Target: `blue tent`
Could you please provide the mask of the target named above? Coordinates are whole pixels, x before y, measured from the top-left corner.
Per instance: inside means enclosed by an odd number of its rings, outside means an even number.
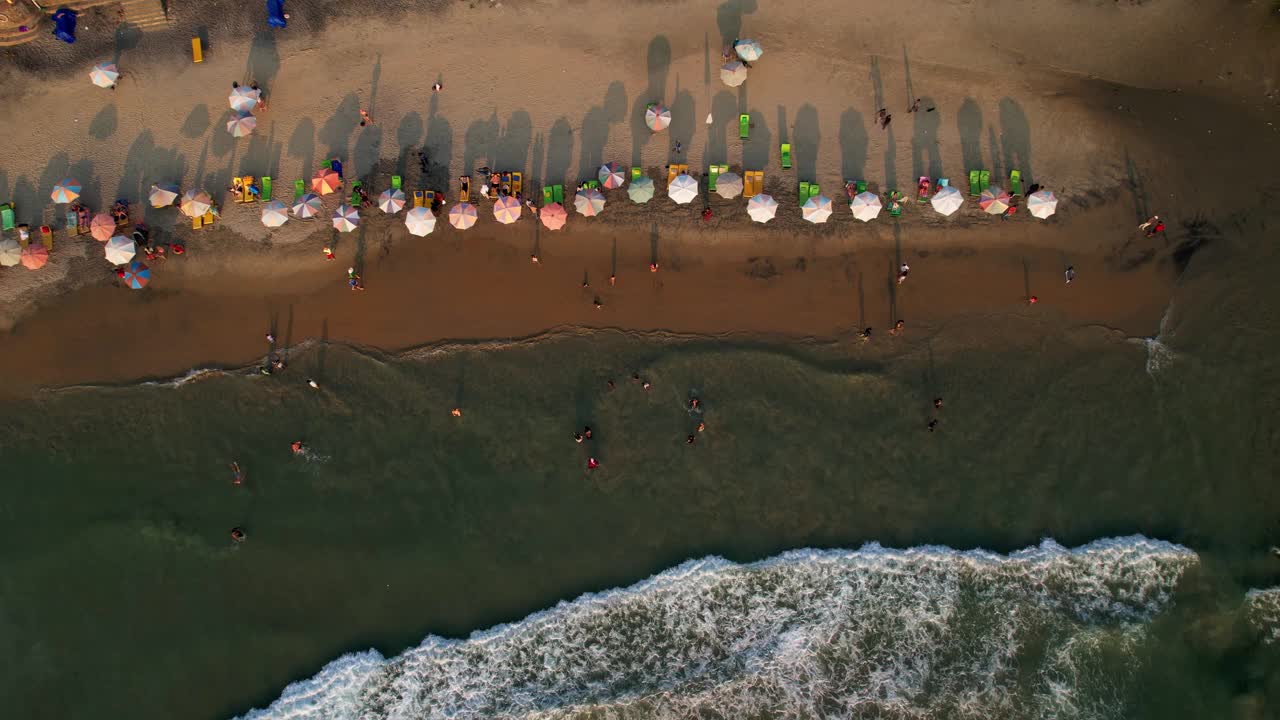
[[[75,42],[75,30],[77,14],[75,11],[64,7],[59,9],[53,14],[52,19],[55,25],[53,33],[58,39],[70,44]]]
[[[287,22],[284,16],[284,10],[283,8],[284,0],[266,0],[266,4],[268,16],[268,24],[273,27],[282,28],[287,27]]]

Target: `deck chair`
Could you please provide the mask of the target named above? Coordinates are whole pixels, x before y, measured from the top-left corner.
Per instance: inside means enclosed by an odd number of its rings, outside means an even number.
[[[708,188],[709,192],[715,192],[717,179],[720,173],[720,166],[715,164],[709,165],[708,180]]]
[[[244,182],[242,177],[232,177],[232,185],[233,201],[240,203],[245,202],[244,197],[247,193]]]
[[[52,251],[53,249],[53,236],[52,229],[46,225],[41,225],[39,229],[42,244],[47,250]]]
[[[764,171],[756,170],[758,171],[753,171],[754,178],[753,183],[753,196],[758,195],[763,193]]]
[[[989,189],[990,185],[990,170],[982,170],[980,174],[980,192]]]
[[[523,197],[522,188],[523,181],[522,172],[511,172],[511,192],[513,196]]]
[[[564,203],[564,190],[563,185],[557,184],[552,186],[553,201],[562,204]]]
[[[263,176],[261,179],[261,199],[269,201],[271,199],[272,191],[272,178],[268,176]]]
[[[202,219],[205,226],[213,225],[217,217],[214,210],[212,205],[209,210],[204,214]]]
[[[424,206],[430,209],[434,209],[436,201],[440,194],[432,190],[427,190],[424,194],[424,200],[425,204]]]
[[[75,235],[79,233],[78,213],[73,210],[66,211],[65,220],[65,224],[66,228],[70,234]]]
[[[192,229],[197,230],[201,229],[203,222],[203,216],[197,216],[192,218]]]
[[[931,193],[930,182],[928,176],[922,176],[918,178],[917,189],[917,199],[919,203],[924,203],[928,201]]]
[[[630,170],[631,174],[631,180],[634,181],[639,179],[643,176],[642,168],[633,166]]]
[[[667,184],[670,185],[679,174],[678,165],[674,164],[671,164],[667,166],[668,168],[668,177]]]
[[[16,226],[15,219],[15,210],[13,202],[0,205],[0,222],[4,231],[14,230]]]
[[[856,187],[857,195],[867,191],[868,186],[866,181],[857,181]]]
[[[890,217],[900,217],[902,214],[902,195],[898,191],[894,190],[888,193],[888,206]]]
[[[975,197],[981,194],[981,188],[980,171],[976,170],[971,170],[969,174],[970,195]]]
[[[810,196],[810,183],[803,181],[799,183],[798,195],[799,205],[803,206],[808,200]]]
[[[739,121],[739,133],[740,139],[748,139],[750,124],[749,114],[740,114]]]
[[[459,198],[460,202],[470,202],[470,196],[471,176],[460,176],[460,189]]]
[[[792,163],[791,144],[782,144],[780,149],[781,151],[781,165],[783,169],[792,169]]]
[[[425,193],[421,190],[415,190],[413,193],[413,198],[414,208],[424,207],[426,204]]]
[[[815,183],[810,183],[809,192],[810,192],[809,197],[811,198],[816,197],[820,195],[820,188],[819,184]]]
[[[243,191],[242,202],[252,202],[256,199],[249,188],[254,184],[255,178],[252,176],[242,176],[241,181]]]
[[[949,179],[945,178],[939,178],[937,181],[937,187],[940,188],[949,187]]]
[[[554,202],[553,195],[553,190],[551,186],[542,186],[543,204],[544,207],[553,203]]]
[[[332,169],[332,160],[326,160],[321,163],[321,169]]]
[[[688,174],[689,167],[688,164],[680,164],[676,166],[679,174]]]
[[[402,180],[401,176],[397,175],[393,175],[391,178],[391,190],[402,190]]]
[[[294,187],[295,193],[294,199],[296,200],[306,193],[305,185],[305,181],[301,179],[297,179],[294,183]]]
[[[349,203],[352,207],[357,208],[361,206],[361,199],[359,191],[362,186],[361,181],[353,181],[352,190]]]
[[[512,182],[512,174],[509,172],[502,172],[500,175],[500,184],[498,188],[492,188],[501,196],[501,187],[504,186],[510,189]]]
[[[1020,171],[1015,169],[1010,172],[1010,191],[1012,195],[1019,196],[1023,194],[1023,188],[1021,175]]]

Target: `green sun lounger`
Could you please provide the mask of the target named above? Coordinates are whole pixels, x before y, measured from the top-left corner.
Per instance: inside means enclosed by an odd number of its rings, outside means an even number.
[[[781,165],[783,169],[792,169],[792,163],[791,144],[782,144],[780,149],[781,151]]]
[[[816,197],[820,195],[820,188],[819,184],[815,183],[810,183],[809,190],[809,197],[812,198]]]
[[[799,205],[803,206],[808,200],[810,196],[810,183],[803,181],[799,183],[798,196]]]
[[[402,180],[401,176],[397,175],[393,175],[391,178],[391,189],[396,190],[402,190]]]
[[[14,207],[12,202],[0,205],[0,222],[4,231],[14,230],[16,226]]]
[[[585,183],[586,188],[593,189],[600,190],[600,184],[598,180],[590,180]]]
[[[969,174],[970,195],[975,197],[979,195],[981,191],[980,182],[980,171],[976,170],[971,170]]]
[[[641,167],[631,167],[630,171],[631,175],[630,176],[632,181],[640,179],[643,175]]]
[[[739,121],[739,131],[740,139],[748,139],[750,124],[749,114],[740,114]]]
[[[321,163],[321,169],[332,169],[332,160],[326,160]]]
[[[553,195],[553,191],[551,186],[542,186],[543,205],[544,207],[553,203],[554,202]]]
[[[859,180],[856,184],[856,193],[860,194],[867,191],[867,182]]]
[[[352,190],[350,198],[350,206],[358,208],[361,204],[361,199],[359,191],[363,184],[359,181],[355,181],[352,185]]]
[[[264,176],[260,178],[261,184],[260,191],[262,200],[266,201],[270,200],[272,193],[272,178],[268,176]]]
[[[1011,171],[1010,178],[1010,192],[1014,195],[1023,195],[1023,188],[1021,175],[1020,171],[1015,169]]]
[[[708,188],[709,192],[715,192],[717,179],[720,174],[720,166],[715,164],[709,165],[708,180]]]
[[[903,197],[895,190],[889,192],[887,196],[889,200],[888,205],[889,212],[891,217],[900,217],[902,214]]]
[[[990,170],[982,170],[980,174],[980,192],[990,188]]]
[[[294,183],[295,196],[295,200],[301,197],[305,192],[305,182],[301,179],[297,179]]]
[[[553,200],[554,202],[563,204],[564,200],[564,190],[562,185],[557,184],[552,186]]]

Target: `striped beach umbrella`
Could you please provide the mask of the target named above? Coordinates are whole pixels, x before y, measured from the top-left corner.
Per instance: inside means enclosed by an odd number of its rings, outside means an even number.
[[[148,198],[152,207],[157,208],[172,206],[178,197],[178,186],[166,183],[163,184],[154,184],[150,187]]]
[[[417,207],[412,209],[406,214],[405,223],[409,233],[416,236],[423,237],[431,233],[435,227],[436,221],[435,216],[428,207]]]
[[[358,212],[355,208],[343,202],[337,209],[334,214],[332,219],[333,225],[339,232],[351,232],[358,226],[360,219]]]
[[[101,242],[106,242],[115,234],[116,222],[113,216],[107,213],[98,213],[92,219],[90,223],[90,229],[92,237]]]
[[[317,173],[311,182],[312,192],[322,196],[336,191],[341,185],[341,179],[337,172],[329,168],[322,168]]]
[[[726,199],[732,199],[740,195],[743,190],[743,181],[742,177],[735,173],[725,173],[718,176],[716,183],[716,193]]]
[[[493,210],[494,216],[501,224],[510,224],[515,222],[520,216],[522,207],[520,202],[513,197],[509,196],[501,196],[495,201]]]
[[[250,114],[241,114],[227,122],[227,130],[231,133],[233,137],[243,137],[251,134],[256,127],[257,121],[256,117]]]
[[[0,266],[9,267],[15,266],[19,264],[21,260],[22,249],[18,241],[11,238],[4,238],[0,240]]]
[[[77,199],[80,195],[82,188],[81,184],[76,180],[72,178],[65,178],[55,185],[51,193],[51,198],[54,203],[59,204],[65,204],[70,203]]]
[[[323,209],[322,199],[313,193],[306,193],[297,199],[291,209],[296,218],[306,219],[317,217]]]
[[[240,86],[233,89],[228,98],[231,109],[241,113],[249,113],[255,108],[260,98],[260,91],[247,86]]]
[[[754,196],[750,199],[747,206],[749,214],[753,221],[762,223],[766,223],[776,216],[778,204],[770,195],[761,193]]]
[[[406,197],[403,191],[398,189],[386,189],[379,195],[378,204],[379,208],[386,214],[394,214],[400,211],[405,206]]]
[[[552,203],[543,207],[539,212],[539,217],[544,226],[551,230],[557,230],[563,228],[567,221],[567,212],[563,205],[559,203]]]
[[[720,72],[720,77],[725,84],[731,87],[736,87],[741,85],[747,79],[747,68],[742,62],[734,60],[723,65]]]
[[[802,214],[805,220],[815,224],[824,223],[828,220],[832,213],[832,204],[830,199],[821,195],[809,198],[802,208]]]
[[[868,222],[876,218],[882,209],[882,204],[878,195],[865,191],[856,195],[853,199],[850,206],[854,217],[864,222]]]
[[[136,243],[131,239],[121,235],[117,235],[110,238],[104,247],[104,254],[107,261],[113,265],[123,265],[131,261],[136,256]]]
[[[628,195],[633,202],[640,204],[646,203],[654,197],[654,184],[651,178],[647,177],[640,177],[629,184],[628,191]]]
[[[599,191],[594,189],[589,188],[576,194],[574,202],[577,212],[586,217],[592,217],[598,215],[603,211],[605,204],[605,199]]]
[[[103,88],[109,88],[114,87],[120,74],[116,65],[108,62],[103,62],[94,66],[90,73],[90,80],[97,86]]]
[[[762,49],[758,42],[751,39],[740,39],[734,44],[734,49],[738,57],[747,62],[756,62],[762,55]]]
[[[660,132],[671,124],[671,117],[670,110],[661,104],[655,103],[651,103],[646,107],[645,118],[646,125],[654,132]]]
[[[982,191],[979,200],[979,206],[989,214],[998,215],[1002,214],[1008,209],[1010,200],[1010,195],[1000,187],[996,186],[992,186]]]
[[[678,204],[686,204],[691,202],[698,196],[698,181],[686,173],[682,173],[673,180],[669,186],[668,191],[669,197]]]
[[[938,212],[946,216],[954,214],[962,205],[964,201],[963,194],[955,187],[951,186],[947,186],[942,188],[931,198],[930,202],[933,208]]]
[[[47,264],[49,256],[48,249],[42,244],[32,242],[21,250],[21,264],[31,270],[36,270],[41,268]]]
[[[208,193],[202,190],[189,190],[183,196],[180,205],[180,210],[189,217],[195,217],[202,216],[209,211],[212,206],[212,201]]]
[[[137,261],[132,261],[125,270],[122,279],[125,284],[132,289],[139,290],[146,286],[151,281],[151,271],[147,265]]]
[[[602,186],[607,189],[614,189],[619,188],[625,183],[625,176],[623,170],[619,167],[617,163],[609,162],[602,166],[598,172],[598,179]]]
[[[1048,190],[1040,190],[1028,196],[1027,203],[1027,207],[1030,214],[1040,219],[1044,219],[1056,213],[1057,199],[1053,192]]]
[[[450,224],[460,230],[465,230],[475,225],[477,221],[477,211],[474,205],[466,202],[461,202],[451,207],[448,214]]]
[[[285,224],[288,219],[288,207],[282,202],[278,200],[271,200],[263,206],[261,217],[261,221],[264,226],[271,228],[279,227]]]

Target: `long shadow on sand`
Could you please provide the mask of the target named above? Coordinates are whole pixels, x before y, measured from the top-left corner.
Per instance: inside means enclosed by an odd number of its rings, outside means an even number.
[[[603,152],[608,140],[610,125],[624,121],[626,117],[627,99],[623,83],[615,81],[608,86],[602,105],[591,107],[584,117],[582,122],[579,174],[579,179],[594,179],[598,168],[605,163]]]
[[[695,126],[695,99],[688,90],[678,90],[674,100],[671,105],[672,122],[668,129],[672,145],[668,150],[668,163],[687,163],[689,146],[692,140]],[[678,153],[675,149],[677,142],[681,148]]]
[[[449,121],[438,113],[438,97],[433,94],[429,107],[424,148],[430,155],[431,163],[424,180],[431,189],[448,190],[451,180],[451,162],[453,147],[453,132]],[[462,172],[468,172],[469,168]]]
[[[545,184],[550,185],[565,183],[573,151],[573,141],[572,130],[567,119],[562,117],[557,119],[550,129],[547,142]]]
[[[752,109],[749,113],[750,131],[750,139],[744,143],[742,155],[744,169],[762,170],[768,165],[771,149],[773,148],[772,135],[763,113]]]
[[[114,134],[118,125],[118,112],[115,103],[105,106],[97,113],[89,125],[88,132],[89,136],[98,140],[105,140]]]
[[[532,140],[532,122],[528,111],[518,110],[511,114],[497,141],[494,151],[494,166],[507,171],[525,171],[527,167],[528,157]]]
[[[743,15],[755,12],[757,8],[756,0],[728,0],[717,7],[717,24],[723,43],[727,45],[732,43],[741,37]]]
[[[198,104],[191,110],[180,129],[180,133],[185,137],[193,139],[202,136],[209,128],[211,123],[209,107],[205,104]]]
[[[736,129],[737,100],[733,93],[726,91],[720,91],[713,97],[711,111],[713,118],[713,124],[706,126],[707,136],[704,158],[708,164],[728,163],[728,144],[727,135],[731,125]]]
[[[841,116],[839,131],[839,139],[841,147],[841,156],[842,180],[847,181],[866,180],[865,173],[869,141],[863,116],[852,107],[845,110]]]
[[[957,114],[957,127],[960,138],[962,158],[964,166],[961,170],[965,173],[983,167],[981,147],[981,136],[983,125],[982,111],[973,98],[965,98]]]
[[[423,137],[424,131],[424,126],[421,115],[415,111],[411,111],[402,117],[396,133],[396,139],[398,150],[394,174],[403,177],[406,173],[408,158],[413,149],[419,145]]]
[[[938,144],[940,121],[940,114],[936,111],[927,113],[924,109],[911,114],[913,118],[912,151],[912,177],[927,175],[933,178],[941,177],[943,173],[941,157]],[[921,108],[934,107],[932,97],[921,97]]]
[[[818,181],[816,168],[820,138],[818,113],[814,106],[805,103],[797,112],[794,129],[794,137],[792,141],[795,166],[798,179],[806,181]]]
[[[473,121],[468,127],[464,135],[463,164],[463,172],[474,172],[477,167],[484,166],[493,167],[495,163],[493,155],[500,129],[499,119],[494,111],[488,119]],[[476,184],[477,190],[481,182],[477,177]]]
[[[350,137],[355,129],[359,124],[359,104],[357,96],[353,93],[348,93],[339,104],[334,113],[319,130],[317,137],[318,142],[327,148],[325,157],[346,160],[349,150]]]
[[[294,129],[288,142],[287,151],[288,157],[300,159],[300,174],[304,180],[312,171],[315,161],[315,129],[313,121],[309,118],[302,118]]]
[[[648,75],[648,87],[636,97],[631,116],[632,155],[631,166],[642,166],[642,149],[650,140],[653,134],[645,123],[645,113],[647,104],[664,100],[672,53],[669,40],[663,35],[658,35],[651,40],[648,47],[647,61]]]
[[[265,93],[269,91],[272,83],[279,69],[281,62],[273,32],[264,30],[255,35],[250,47],[246,63],[245,81],[249,83],[256,82]]]
[[[1030,184],[1034,178],[1031,159],[1030,125],[1025,113],[1019,104],[1007,96],[999,102],[999,114],[1001,126],[1001,147],[1004,160],[1008,168],[1020,170],[1024,185]]]

